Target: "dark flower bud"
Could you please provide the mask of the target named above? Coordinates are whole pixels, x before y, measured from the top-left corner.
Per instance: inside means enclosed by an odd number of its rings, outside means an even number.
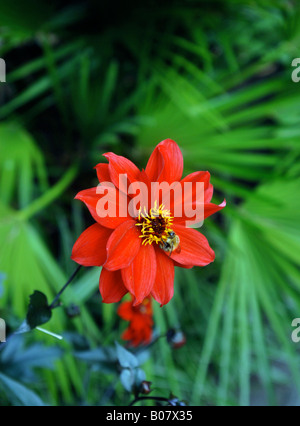
[[[186,338],[184,334],[181,330],[177,330],[171,329],[167,332],[167,338],[168,342],[173,349],[177,349],[183,346],[186,342]]]
[[[69,318],[74,318],[80,316],[81,313],[80,308],[80,307],[74,304],[70,304],[67,308],[67,310],[66,311]]]
[[[171,393],[169,398],[168,405],[171,406],[185,406],[187,405],[185,401],[183,401],[179,400],[176,396]]]
[[[142,381],[140,387],[140,391],[142,394],[146,394],[146,395],[150,393],[152,390],[151,391],[151,386],[152,382],[146,381]]]

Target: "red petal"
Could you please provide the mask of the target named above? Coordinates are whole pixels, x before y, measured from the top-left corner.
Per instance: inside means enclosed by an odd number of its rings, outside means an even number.
[[[123,319],[127,321],[131,321],[131,318],[132,320],[134,314],[132,308],[132,303],[131,301],[127,301],[127,302],[122,303],[119,307],[117,311],[118,315]]]
[[[121,271],[116,271],[112,272],[107,270],[104,267],[101,272],[99,286],[100,292],[102,296],[104,303],[118,303],[127,292],[127,290],[124,285],[122,280]]]
[[[216,205],[211,203],[208,203],[204,204],[204,218],[206,218],[219,211],[225,207],[226,205],[226,200],[224,200],[220,205]]]
[[[157,302],[162,306],[168,303],[172,299],[174,292],[174,263],[171,258],[166,255],[160,248],[156,247],[155,251],[156,253],[157,268],[157,272],[155,282],[152,291],[152,295]]]
[[[132,190],[127,196],[135,198],[136,202],[132,206],[129,206],[129,214],[133,217],[137,217],[139,208],[144,209],[145,206],[148,211],[151,207],[151,183],[145,171],[146,170],[141,170],[139,177],[139,181],[133,182],[132,186]],[[136,209],[136,211],[133,210]]]
[[[154,249],[152,245],[142,245],[140,248],[138,254],[128,268],[122,269],[122,275],[124,283],[129,292],[136,298],[135,302],[132,304],[135,306],[143,302],[143,301],[150,293],[152,289],[155,279],[156,275],[156,258]]]
[[[193,265],[183,265],[175,261],[173,262],[175,267],[180,267],[186,269],[191,269],[195,266]]]
[[[171,184],[175,181],[180,181],[183,171],[183,157],[179,147],[172,139],[167,139],[158,144],[154,150],[149,160],[146,168],[146,172],[152,182],[167,182]]]
[[[98,224],[94,224],[83,232],[76,242],[73,248],[71,258],[73,260],[81,265],[88,267],[91,266],[102,266],[105,262],[107,257],[106,246],[108,240],[112,232],[110,229],[105,228]]]
[[[76,195],[75,199],[78,199],[84,202],[88,208],[91,214],[96,221],[99,219],[96,210],[97,203],[99,199],[99,194],[97,194],[97,188],[90,188],[92,189],[87,189],[80,192]]]
[[[174,232],[179,236],[180,240],[181,251],[180,253],[172,252],[171,258],[175,261],[181,264],[185,265],[204,266],[214,261],[215,257],[214,251],[210,247],[206,237],[196,230],[194,229],[190,229],[180,225],[174,224],[173,227]]]
[[[206,203],[210,203],[210,202],[212,198],[214,189],[212,184],[210,183],[208,188],[209,189],[205,190],[204,198],[204,202]]]
[[[185,215],[185,207],[188,205],[194,206],[197,200],[197,196],[202,198],[199,199],[203,202],[205,201],[206,194],[210,187],[210,173],[206,171],[198,171],[200,172],[195,172],[185,177],[178,185],[181,185],[181,188],[179,192],[177,197],[171,205],[171,211],[174,217],[175,221],[182,222],[188,220],[192,221],[192,218],[187,218]],[[200,193],[197,184],[201,184],[200,187]],[[203,220],[203,216],[202,214],[199,221]]]
[[[203,220],[217,212],[223,209],[226,205],[226,200],[224,200],[220,205],[216,205],[212,203],[192,203],[194,211],[197,207],[197,204],[200,212],[203,208],[203,214],[199,216],[201,216]],[[175,223],[186,226],[190,225],[189,221],[190,222],[193,222],[196,216],[192,217],[187,217],[184,212],[184,206],[182,209],[182,216],[180,217],[174,217],[174,223]]]
[[[183,184],[186,182],[203,182],[204,184],[204,189],[207,190],[209,186],[210,178],[210,173],[207,171],[197,171],[199,172],[195,172],[188,175],[183,179],[181,181],[182,185]]]
[[[128,221],[127,202],[127,197],[125,194],[121,194],[117,189],[114,192],[109,186],[103,194],[99,193],[99,188],[93,188],[81,191],[76,195],[75,199],[79,199],[85,203],[94,219],[100,224],[105,227],[112,229],[114,229],[121,224],[126,221]],[[113,215],[105,217],[100,217],[97,212],[97,205],[99,209],[99,204],[102,197],[106,197],[113,208]],[[127,217],[119,217],[120,204],[126,207],[123,211],[127,212]],[[105,189],[107,187],[103,186],[101,187]]]
[[[130,341],[134,339],[136,340],[135,334],[133,330],[132,331],[130,327],[128,328],[123,332],[121,337],[122,337],[123,340],[130,340]],[[138,344],[138,343],[134,345],[135,346],[139,345]],[[139,339],[138,340],[139,342]]]
[[[148,177],[151,182],[156,182],[161,174],[163,170],[165,162],[159,148],[160,144],[154,149],[149,159],[145,170]]]
[[[111,182],[111,180],[109,170],[109,165],[105,163],[99,163],[95,168],[97,172],[98,179],[100,183],[103,182]]]
[[[127,186],[136,181],[139,181],[140,171],[136,166],[136,165],[126,158],[115,154],[110,152],[103,155],[109,160],[109,170],[112,182],[118,188],[123,192],[127,194],[127,190],[126,183]],[[123,182],[123,180],[119,183],[119,177],[122,173],[122,175],[127,174],[127,182]]]
[[[140,231],[136,225],[136,221],[130,220],[122,224],[113,232],[108,241],[106,246],[108,257],[105,268],[112,271],[128,267],[132,262],[138,253],[141,245]]]

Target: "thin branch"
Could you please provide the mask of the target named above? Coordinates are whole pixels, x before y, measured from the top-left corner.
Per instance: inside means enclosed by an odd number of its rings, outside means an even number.
[[[55,298],[49,307],[51,310],[56,308],[59,306],[58,301],[63,292],[64,292],[69,285],[74,279],[82,267],[80,264],[75,271],[63,287],[56,296]],[[0,342],[0,350],[4,348],[5,344],[14,336],[18,333],[17,332],[13,332],[10,336],[7,337],[6,342]],[[47,332],[47,333],[52,335],[57,338],[60,338],[60,336],[56,335],[52,334],[54,333]],[[37,327],[35,327],[41,331],[46,332],[46,331]]]
[[[60,291],[56,296],[55,298],[49,307],[51,310],[56,308],[58,305],[58,303],[57,303],[59,299],[62,294],[66,289],[69,285],[74,279],[82,267],[80,264],[75,271],[63,287]]]

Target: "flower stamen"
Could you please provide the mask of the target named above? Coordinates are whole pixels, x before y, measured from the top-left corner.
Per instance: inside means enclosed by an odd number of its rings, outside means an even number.
[[[167,240],[169,237],[171,231],[172,233],[173,218],[169,212],[162,203],[159,207],[157,201],[155,201],[154,206],[147,212],[145,208],[143,212],[141,207],[139,213],[136,226],[140,226],[141,234],[140,236],[143,240],[142,244],[145,245],[149,244],[152,245],[153,243],[160,244]]]

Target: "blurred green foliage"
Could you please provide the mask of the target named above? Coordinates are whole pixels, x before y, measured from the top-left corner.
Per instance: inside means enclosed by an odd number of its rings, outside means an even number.
[[[154,1],[133,6],[122,3],[111,13],[107,2],[81,1],[47,3],[30,0],[26,4],[1,1],[0,55],[7,64],[7,82],[0,85],[0,269],[6,276],[0,289],[1,317],[6,319],[10,331],[16,329],[26,315],[30,295],[37,289],[52,299],[75,267],[70,258],[72,244],[91,220],[85,209],[72,199],[78,191],[97,184],[93,167],[101,161],[101,154],[109,150],[124,155],[143,167],[149,154],[157,143],[171,137],[181,146],[185,160],[185,171],[210,170],[215,190],[215,202],[227,199],[227,208],[205,222],[203,230],[216,252],[216,262],[208,267],[176,271],[174,299],[164,308],[155,307],[157,334],[165,334],[169,328],[181,328],[187,336],[187,345],[175,352],[163,337],[141,355],[146,377],[163,397],[172,393],[193,405],[299,404],[300,383],[299,352],[291,339],[292,319],[300,316],[300,208],[299,201],[300,179],[300,130],[299,85],[291,81],[291,61],[300,55],[300,9],[296,0],[261,1],[247,0],[165,2],[159,5]],[[46,329],[64,336],[62,343],[37,331],[13,338],[0,348],[0,405],[98,405],[129,404],[131,397],[123,388],[116,372],[108,366],[103,353],[120,337],[123,327],[116,315],[116,307],[102,304],[98,289],[99,270],[84,270],[62,297],[63,309],[56,309]],[[80,307],[80,316],[69,319],[67,307],[72,303]]]

